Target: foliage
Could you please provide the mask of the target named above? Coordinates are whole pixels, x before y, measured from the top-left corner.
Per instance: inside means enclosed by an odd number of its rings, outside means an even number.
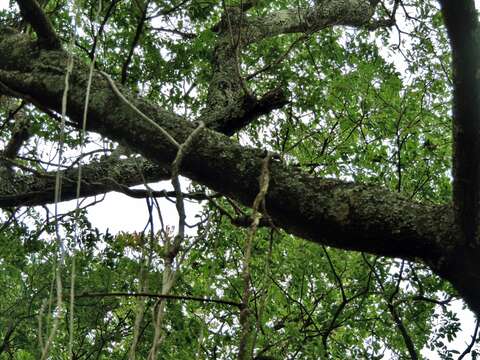
[[[289,91],[289,104],[255,121],[236,135],[239,143],[250,144],[276,152],[287,164],[316,176],[330,177],[387,187],[412,199],[441,204],[451,200],[451,141],[449,49],[437,5],[431,1],[404,0],[395,27],[372,30],[332,27],[302,38],[295,34],[271,37],[248,46],[242,53],[241,73],[246,76],[274,63],[248,83],[254,93],[262,94],[282,83]],[[421,264],[334,249],[300,240],[272,226],[258,229],[252,251],[251,274],[252,293],[250,305],[254,312],[256,333],[255,352],[256,359],[350,359],[410,358],[409,341],[420,355],[422,349],[436,350],[441,358],[450,359],[465,349],[451,349],[448,344],[462,331],[458,315],[447,306],[456,295],[451,286]],[[121,81],[125,69],[124,85],[132,92],[192,119],[201,113],[208,95],[216,36],[213,29],[223,15],[221,1],[148,1],[147,17],[138,39],[134,38],[146,1],[104,1],[101,13],[96,16],[97,1],[78,1],[81,24],[74,32],[72,9],[67,1],[43,1],[43,8],[66,44],[74,37],[73,53],[88,62],[96,45],[97,67]],[[75,259],[74,359],[126,359],[132,342],[136,315],[141,303],[145,305],[136,357],[147,359],[155,329],[152,313],[159,305],[158,298],[125,296],[137,292],[161,294],[166,260],[166,242],[174,237],[175,229],[150,227],[139,233],[102,234],[90,225],[85,211],[78,216],[69,213],[58,220],[68,249],[62,273],[65,302],[71,286],[71,262]],[[49,333],[55,313],[54,271],[58,261],[54,222],[49,211],[22,208],[5,211],[0,241],[0,359],[39,359],[38,337]],[[250,212],[227,198],[213,196],[204,204],[194,231],[184,240],[173,295],[225,300],[241,304],[243,288],[242,267],[247,230],[233,224],[235,216],[249,216]],[[158,354],[159,359],[230,359],[237,351],[241,329],[238,309],[235,305],[184,299],[167,300],[163,341]],[[57,157],[53,150],[58,137],[58,122],[30,105],[6,101],[1,103],[2,143],[7,143],[14,130],[14,110],[23,105],[33,133],[17,159],[19,165],[40,169]],[[49,358],[67,359],[69,330],[67,306]],[[310,1],[260,1],[251,11],[258,15],[295,6],[308,7]],[[95,161],[117,145],[91,134],[86,139],[88,149],[95,150],[86,161]],[[30,31],[14,6],[0,12],[0,21],[23,31]],[[78,156],[79,134],[67,130],[65,166],[71,166]],[[194,183],[190,190],[211,192]],[[149,206],[151,216],[158,216],[152,202]],[[393,5],[387,0],[378,15]]]

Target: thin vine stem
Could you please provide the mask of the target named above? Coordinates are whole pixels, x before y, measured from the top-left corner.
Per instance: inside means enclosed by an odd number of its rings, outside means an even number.
[[[80,200],[82,176],[82,161],[85,145],[87,119],[88,115],[88,110],[94,67],[96,59],[96,52],[94,52],[89,69],[89,73],[86,90],[85,101],[82,119],[82,127],[79,134],[80,140],[80,159],[78,163],[78,169],[76,189],[76,203],[75,212],[74,235],[74,243],[72,248],[71,265],[70,303],[69,306],[69,337],[68,350],[69,358],[73,360],[74,320],[75,307],[74,303],[75,299],[75,288],[76,266],[76,246],[79,242],[79,227],[78,225],[81,205]],[[98,0],[98,8],[94,19],[98,21],[98,17],[102,10],[102,0]]]

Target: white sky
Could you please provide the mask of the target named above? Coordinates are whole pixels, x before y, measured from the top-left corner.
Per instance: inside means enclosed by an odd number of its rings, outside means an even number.
[[[93,225],[98,227],[101,232],[109,229],[110,233],[115,233],[122,230],[127,232],[140,231],[145,227],[148,219],[148,214],[145,200],[141,200],[133,199],[122,194],[114,193],[109,193],[103,202],[97,204],[89,209],[89,218]],[[462,331],[452,343],[448,347],[463,352],[473,333],[474,327],[474,316],[469,310],[462,310],[462,301],[455,301],[450,308],[459,314],[461,322]],[[164,199],[161,203],[165,224],[176,226],[178,219],[174,205]],[[193,216],[199,211],[200,206],[187,206],[187,222],[192,223],[196,222]],[[151,186],[156,190],[171,190],[171,186],[168,180]],[[75,208],[75,201],[71,201],[61,205],[61,211]],[[436,353],[423,350],[423,355],[430,359],[438,359]],[[9,0],[0,0],[0,9],[4,9],[9,7]],[[182,188],[184,191],[188,183],[182,180]],[[480,0],[475,0],[477,8],[479,8]],[[156,227],[158,230],[158,220],[156,220]],[[159,217],[154,216],[155,220]]]

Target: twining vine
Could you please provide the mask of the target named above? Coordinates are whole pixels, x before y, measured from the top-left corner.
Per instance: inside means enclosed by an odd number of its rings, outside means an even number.
[[[177,153],[171,168],[171,179],[176,197],[176,206],[179,219],[178,231],[172,242],[168,235],[165,236],[164,251],[165,249],[163,277],[161,295],[168,296],[176,280],[176,271],[173,267],[173,261],[180,249],[182,243],[185,237],[185,223],[186,217],[182,191],[179,179],[179,172],[182,161],[189,149],[192,143],[205,126],[202,120],[181,145],[162,127],[142,112],[134,105],[126,99],[108,74],[101,71],[100,73],[106,78],[116,96],[132,109],[137,114],[164,135],[171,144],[177,148]],[[159,345],[161,341],[161,326],[163,321],[165,309],[165,297],[159,300],[154,308],[154,336],[148,359],[154,360],[157,356]],[[135,359],[134,350],[138,339],[135,335],[130,352],[130,359]],[[138,316],[135,322],[138,323]]]
[[[240,316],[240,320],[241,332],[238,359],[243,360],[251,359],[253,354],[254,342],[255,337],[254,334],[252,310],[249,305],[251,293],[251,274],[250,265],[253,242],[259,225],[262,214],[259,210],[260,206],[265,203],[265,197],[267,193],[270,179],[269,168],[269,164],[272,154],[268,151],[261,164],[261,173],[259,179],[259,191],[254,200],[252,207],[251,225],[248,230],[245,243],[243,263],[242,267],[243,291]]]
[[[48,357],[49,351],[55,337],[63,310],[63,287],[61,277],[65,259],[65,246],[60,232],[60,228],[58,218],[58,205],[61,199],[62,171],[61,173],[64,147],[65,135],[65,126],[67,107],[67,100],[69,88],[69,81],[71,73],[73,69],[73,54],[72,52],[77,25],[78,16],[75,18],[74,33],[69,44],[70,48],[68,56],[64,81],[64,89],[62,98],[60,127],[58,145],[58,162],[55,185],[54,198],[55,232],[56,239],[60,254],[60,258],[56,263],[55,268],[57,303],[57,309],[49,334],[44,345],[42,339],[42,329],[39,325],[39,341],[42,352],[41,359],[44,360]],[[39,313],[39,321],[43,315],[42,311]],[[77,11],[76,3],[74,3],[74,10]]]
[[[173,237],[165,233],[163,254],[164,266],[161,294],[157,294],[158,301],[153,309],[154,325],[154,335],[148,359],[153,360],[157,358],[160,344],[163,338],[162,329],[166,300],[178,298],[189,300],[206,301],[206,299],[190,297],[177,297],[170,294],[177,278],[178,268],[185,257],[175,260],[185,239],[186,216],[183,195],[179,178],[181,164],[192,144],[206,125],[200,121],[184,142],[180,143],[161,126],[146,115],[126,99],[107,73],[99,71],[103,75],[118,98],[165,137],[178,150],[171,166],[171,180],[176,199],[176,207],[179,218],[177,234]],[[74,33],[70,43],[65,75],[65,83],[62,99],[60,131],[58,142],[58,163],[56,175],[54,207],[55,205],[55,231],[60,257],[55,266],[55,278],[57,294],[56,312],[47,340],[43,342],[42,316],[46,306],[42,307],[39,318],[39,341],[42,353],[42,360],[47,359],[58,328],[63,311],[63,301],[61,272],[64,266],[66,251],[64,242],[60,233],[58,205],[61,200],[62,184],[62,166],[65,137],[65,129],[70,76],[73,70],[73,47],[80,20],[79,6],[74,2],[73,7],[75,16]],[[241,329],[238,358],[242,360],[252,357],[255,339],[254,323],[250,307],[251,287],[251,271],[250,267],[253,243],[262,216],[260,208],[264,203],[269,184],[269,164],[271,155],[268,151],[261,164],[261,172],[259,180],[259,191],[254,201],[251,222],[245,241],[244,256],[242,266],[242,277],[244,286],[241,304],[220,300],[209,300],[216,303],[233,305],[240,308],[240,321]],[[68,355],[73,360],[74,320],[75,280],[75,246],[79,240],[78,225],[82,176],[82,160],[79,161],[76,190],[75,224],[71,276]],[[80,158],[83,158],[89,101],[96,54],[93,51],[87,85],[80,137]],[[138,331],[144,312],[142,305],[137,308],[133,340],[129,355],[129,359],[134,359],[139,335]],[[240,32],[236,43],[233,34],[229,17],[228,17],[232,46],[236,47],[235,55],[238,67],[238,47],[241,42]],[[135,295],[143,298],[152,297],[146,292],[147,286],[141,280],[140,292]],[[102,5],[100,0],[95,19],[101,13]],[[153,225],[150,209],[151,236],[153,236]],[[132,294],[112,294],[112,296],[131,296]],[[238,77],[242,81],[239,70],[237,67]],[[249,89],[244,88],[246,95]],[[53,294],[53,284],[50,294]],[[147,267],[151,264],[147,261]]]
[[[78,166],[78,172],[76,188],[76,203],[75,212],[74,235],[74,243],[72,248],[70,296],[69,329],[69,336],[68,353],[70,358],[73,359],[74,322],[75,283],[76,271],[76,247],[79,242],[78,224],[80,212],[80,200],[82,176],[82,160],[84,152],[86,133],[87,119],[93,73],[97,54],[95,50],[90,65],[85,97],[84,109],[82,119],[82,127],[79,134],[80,141],[80,154]],[[98,21],[98,18],[102,10],[102,0],[99,0],[97,11],[95,15],[95,20]],[[77,11],[77,22],[78,20],[78,9]]]

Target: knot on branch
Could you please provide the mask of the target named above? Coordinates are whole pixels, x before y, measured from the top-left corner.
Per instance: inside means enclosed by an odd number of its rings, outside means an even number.
[[[205,119],[206,126],[213,130],[217,131],[226,135],[231,136],[257,119],[261,116],[270,113],[272,110],[281,108],[289,103],[286,92],[281,87],[277,87],[263,95],[260,99],[248,94],[242,97],[239,101],[220,111],[210,115],[209,119]]]

